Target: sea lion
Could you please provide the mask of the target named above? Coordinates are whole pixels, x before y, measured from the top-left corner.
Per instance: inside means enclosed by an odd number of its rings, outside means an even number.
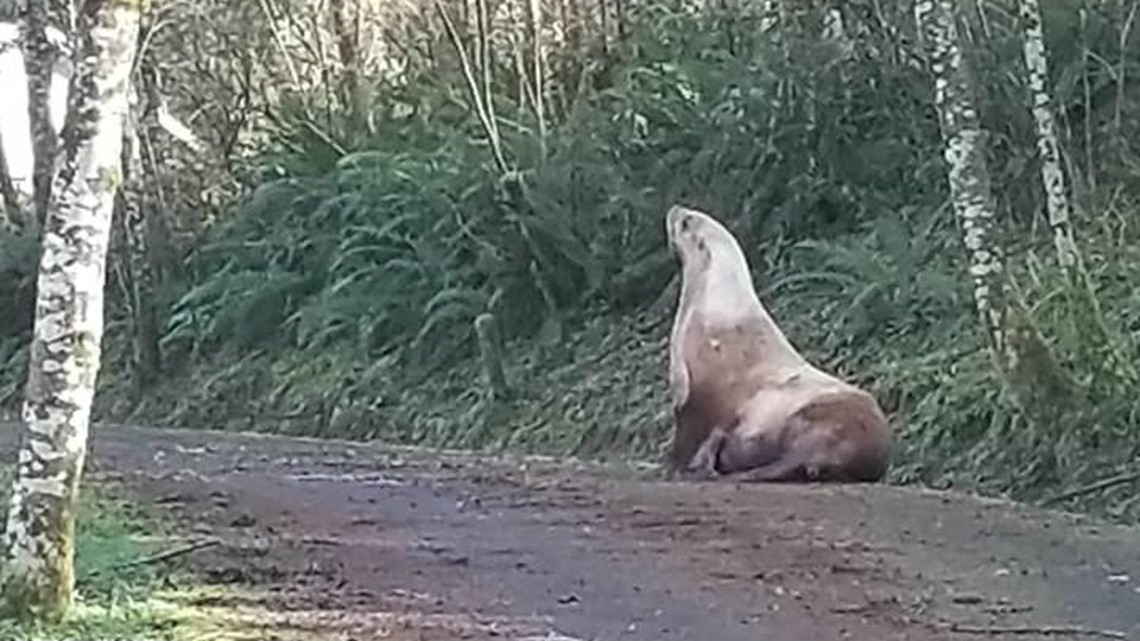
[[[893,429],[873,395],[813,366],[796,350],[765,309],[756,293],[747,261],[737,240],[723,225],[705,212],[674,205],[666,214],[668,242],[681,261],[682,284],[670,340],[669,376],[675,422],[670,470],[690,478],[724,477],[745,481],[808,481],[875,482],[885,476],[891,457]]]

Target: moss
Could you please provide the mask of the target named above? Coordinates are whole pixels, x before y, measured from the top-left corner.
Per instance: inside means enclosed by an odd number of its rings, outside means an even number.
[[[23,621],[35,621],[58,622],[67,614],[73,604],[74,584],[73,559],[74,522],[68,518],[69,512],[63,514],[65,526],[55,537],[51,547],[62,551],[41,573],[14,573],[10,567],[5,568],[0,587],[0,613],[7,617]],[[43,520],[34,519],[29,537],[42,537]]]
[[[119,497],[110,488],[98,486],[86,488],[77,505],[74,571],[77,598],[65,612],[57,614],[32,607],[42,602],[43,596],[21,582],[6,582],[5,603],[11,607],[0,620],[0,638],[12,641],[49,638],[64,641],[94,639],[159,639],[171,641],[198,638],[198,630],[206,627],[207,614],[192,603],[196,588],[190,587],[172,591],[163,587],[171,578],[159,567],[131,562],[153,553],[164,527],[158,517]],[[7,472],[0,467],[0,482],[7,488]],[[192,586],[195,582],[192,577],[182,576],[178,582]],[[218,620],[209,620],[210,627],[218,629]]]

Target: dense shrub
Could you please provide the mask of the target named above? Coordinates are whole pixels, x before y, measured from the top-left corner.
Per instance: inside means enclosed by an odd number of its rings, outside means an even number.
[[[843,2],[844,36],[823,37],[833,14],[808,2],[791,10],[780,28],[764,31],[761,7],[688,10],[673,2],[632,7],[625,39],[599,56],[588,83],[575,55],[554,52],[551,63],[562,91],[576,95],[551,109],[548,138],[540,141],[535,117],[514,99],[519,84],[503,61],[494,101],[507,168],[497,167],[460,75],[445,54],[402,85],[375,81],[368,131],[334,115],[316,128],[311,113],[282,101],[255,155],[238,161],[247,186],[195,243],[162,337],[170,370],[195,382],[176,379],[145,402],[150,415],[185,424],[242,424],[254,418],[275,429],[478,446],[511,446],[563,452],[653,455],[668,430],[661,363],[675,266],[664,244],[663,212],[675,201],[706,209],[725,220],[745,245],[764,298],[794,340],[812,359],[872,387],[898,419],[902,446],[894,480],[963,485],[1031,497],[1106,474],[1134,459],[1139,447],[1135,333],[1140,326],[1134,222],[1137,196],[1133,143],[1140,115],[1132,70],[1138,45],[1118,46],[1127,7],[1102,2],[1079,21],[1077,3],[1050,3],[1046,17],[1055,94],[1074,197],[1085,278],[1067,278],[1052,262],[1014,9],[997,2],[973,11],[962,23],[979,80],[1004,248],[1029,315],[1095,410],[1064,430],[1030,428],[1011,409],[979,333],[957,225],[950,213],[931,80],[920,63],[911,16],[903,5]],[[494,312],[509,343],[508,366],[519,396],[501,408],[480,401],[472,319],[485,310]],[[1140,508],[1123,487],[1103,496],[1123,515],[1136,516]]]

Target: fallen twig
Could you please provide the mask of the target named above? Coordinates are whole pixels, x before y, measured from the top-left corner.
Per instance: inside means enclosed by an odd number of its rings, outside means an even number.
[[[950,628],[951,632],[986,635],[1034,635],[1057,636],[1090,636],[1114,639],[1127,639],[1126,634],[1117,631],[1093,629],[1077,626],[978,626],[954,623]]]
[[[1004,615],[1029,612],[1035,610],[1034,606],[1028,605],[1003,605],[1005,604],[983,608],[983,611],[995,615]]]
[[[687,526],[698,525],[702,523],[701,519],[697,517],[682,517],[674,519],[654,519],[631,523],[629,527],[642,528],[653,528],[671,526]]]
[[[1088,485],[1077,488],[1054,496],[1046,499],[1041,502],[1042,505],[1049,505],[1096,492],[1101,490],[1135,481],[1140,481],[1140,472],[1130,472],[1107,478]]]
[[[119,570],[153,564],[159,563],[203,549],[214,547],[222,542],[218,539],[208,539],[197,541],[148,556],[136,559],[120,564],[109,567],[108,570]]]

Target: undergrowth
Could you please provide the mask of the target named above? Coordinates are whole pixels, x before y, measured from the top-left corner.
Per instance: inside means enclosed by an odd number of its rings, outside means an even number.
[[[936,233],[947,219],[914,225],[902,219],[833,243],[805,242],[786,250],[778,275],[756,273],[762,296],[798,348],[814,362],[872,390],[890,412],[898,433],[899,448],[889,481],[978,490],[1033,500],[1127,470],[1136,457],[1136,399],[1110,387],[1101,369],[1084,367],[1071,352],[1062,351],[1097,405],[1097,411],[1066,434],[1039,433],[1027,428],[1010,406],[977,329],[968,288],[955,276],[959,267]],[[134,418],[187,427],[217,427],[493,450],[505,449],[594,458],[660,460],[669,441],[671,422],[665,372],[672,297],[667,293],[654,305],[625,315],[587,309],[559,351],[537,340],[515,339],[505,349],[510,400],[490,403],[477,358],[468,358],[430,373],[402,368],[393,356],[373,360],[348,347],[311,352],[297,349],[224,352],[182,378],[156,388]],[[1133,493],[1124,485],[1071,504],[1129,522],[1140,517]],[[1066,301],[1043,296],[1034,311],[1047,336],[1062,336],[1077,323]],[[1025,276],[1031,296],[1056,286],[1057,275],[1036,273]],[[891,263],[883,262],[885,244],[899,243]]]
[[[101,639],[148,639],[178,641],[192,638],[194,633],[191,624],[194,614],[171,589],[170,576],[162,566],[143,562],[162,542],[162,522],[158,517],[100,487],[89,487],[82,492],[76,518],[76,603],[62,622],[51,624],[20,624],[10,620],[0,620],[0,638],[14,640],[52,639],[58,641]],[[0,466],[0,484],[4,489],[4,506],[10,484],[10,472]]]
[[[826,8],[797,6],[793,24],[771,33],[732,24],[760,25],[760,8],[744,5],[731,15],[687,11],[667,1],[636,9],[628,32],[573,104],[551,115],[546,139],[538,141],[536,120],[501,88],[494,96],[508,171],[492,163],[485,134],[462,98],[464,83],[442,62],[396,86],[376,79],[369,131],[332,116],[317,129],[310,118],[282,102],[254,154],[235,159],[245,189],[195,240],[180,273],[161,290],[163,374],[134,405],[127,381],[128,343],[122,310],[113,310],[98,404],[101,415],[190,426],[245,428],[486,448],[506,447],[589,456],[657,457],[669,438],[665,350],[677,269],[665,246],[663,212],[677,202],[707,210],[729,224],[748,254],[764,301],[798,347],[813,361],[873,390],[894,417],[900,440],[892,481],[968,488],[1035,500],[1130,468],[1140,451],[1140,382],[1135,372],[1140,313],[1136,220],[1140,191],[1133,171],[1140,100],[1112,69],[1137,64],[1136,37],[1120,50],[1123,3],[1102,3],[1096,11],[1069,1],[1050,4],[1046,17],[1056,110],[1062,127],[1083,271],[1073,276],[1056,267],[1042,219],[1043,198],[1014,11],[993,2],[966,18],[971,61],[977,69],[1003,248],[1029,316],[1082,394],[1087,410],[1067,424],[1031,425],[1015,411],[984,349],[958,226],[951,216],[931,81],[919,62],[909,11],[889,3],[843,3],[849,41],[822,39]],[[493,312],[507,342],[507,369],[515,396],[504,404],[485,401],[471,321],[482,312]],[[0,401],[15,399],[25,362],[26,328],[0,333]],[[1068,503],[1128,520],[1140,519],[1134,486],[1122,485]],[[27,267],[22,286],[0,290],[3,298],[27,301]],[[0,271],[14,266],[0,253]]]

